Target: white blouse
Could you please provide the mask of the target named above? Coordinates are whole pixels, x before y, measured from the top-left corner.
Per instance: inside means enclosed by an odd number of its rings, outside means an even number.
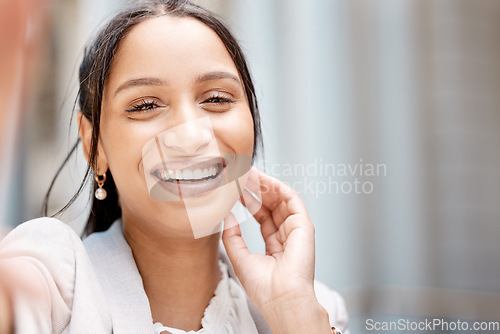
[[[227,334],[258,334],[257,329],[248,308],[245,291],[235,280],[229,277],[227,265],[221,261],[219,261],[222,277],[217,286],[214,294],[205,310],[204,315],[201,321],[202,329],[195,331],[186,331],[165,326],[158,322],[154,324],[154,334],[162,334],[166,331],[172,334],[206,334],[210,333]]]

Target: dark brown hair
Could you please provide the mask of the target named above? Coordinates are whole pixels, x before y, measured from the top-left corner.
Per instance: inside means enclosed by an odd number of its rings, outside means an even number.
[[[79,70],[80,85],[78,103],[83,115],[91,122],[93,131],[91,140],[88,166],[83,180],[78,190],[68,203],[54,215],[62,213],[71,205],[82,192],[87,181],[93,178],[94,174],[93,169],[96,165],[97,146],[99,138],[101,110],[101,106],[104,86],[110,70],[114,55],[119,46],[120,42],[131,28],[148,19],[165,15],[176,17],[187,17],[197,19],[213,30],[221,39],[235,64],[243,83],[254,125],[254,143],[253,158],[255,156],[258,145],[262,145],[259,112],[254,88],[250,73],[243,53],[237,41],[223,23],[213,13],[186,0],[151,0],[137,3],[117,14],[101,29],[94,41],[85,48],[84,57]],[[92,209],[85,229],[84,234],[107,230],[114,221],[122,216],[118,200],[118,193],[111,172],[107,170],[105,188],[108,194],[105,200],[95,200],[91,195]],[[47,216],[48,201],[52,188],[58,176],[70,157],[76,150],[80,140],[77,140],[53,180],[45,197],[43,212]],[[96,182],[92,181],[94,192],[97,188]]]

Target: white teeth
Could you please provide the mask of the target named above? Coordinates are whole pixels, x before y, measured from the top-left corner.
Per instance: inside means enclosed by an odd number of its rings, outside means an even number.
[[[187,169],[183,171],[183,179],[187,180],[189,179],[193,179],[193,172],[191,170]]]
[[[206,168],[202,170],[202,178],[206,178],[206,177],[210,176],[207,168]]]
[[[189,169],[173,171],[172,170],[164,171],[160,172],[158,176],[165,181],[171,181],[172,179],[183,180],[198,180],[206,178],[215,176],[218,172],[218,168],[214,167],[204,168],[203,170],[199,169],[191,170]]]
[[[195,170],[194,170],[193,174],[193,178],[196,179],[201,179],[202,177],[202,173],[201,169],[197,169]]]

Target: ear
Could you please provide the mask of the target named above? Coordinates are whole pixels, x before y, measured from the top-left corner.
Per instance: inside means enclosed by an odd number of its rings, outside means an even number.
[[[77,115],[77,119],[79,128],[79,133],[82,144],[83,150],[84,155],[87,162],[89,163],[90,159],[91,142],[93,131],[93,127],[91,122],[85,117],[81,111],[78,111]],[[98,146],[96,160],[96,166],[91,166],[96,174],[104,174],[108,169],[108,162],[100,141],[98,141]]]

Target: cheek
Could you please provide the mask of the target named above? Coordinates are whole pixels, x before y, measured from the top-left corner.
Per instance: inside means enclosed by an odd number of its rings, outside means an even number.
[[[118,187],[121,184],[130,184],[135,183],[136,178],[131,178],[138,173],[143,173],[142,158],[142,151],[145,144],[152,138],[154,134],[162,130],[153,122],[149,123],[131,122],[127,120],[114,119],[109,122],[103,120],[103,124],[101,136],[104,150],[108,161],[109,167],[113,175]]]
[[[230,153],[245,154],[251,156],[253,151],[254,139],[254,128],[253,119],[249,109],[247,109],[242,112],[228,114],[227,117],[221,117],[218,119],[213,121],[214,131],[219,145],[219,149],[225,153]]]

